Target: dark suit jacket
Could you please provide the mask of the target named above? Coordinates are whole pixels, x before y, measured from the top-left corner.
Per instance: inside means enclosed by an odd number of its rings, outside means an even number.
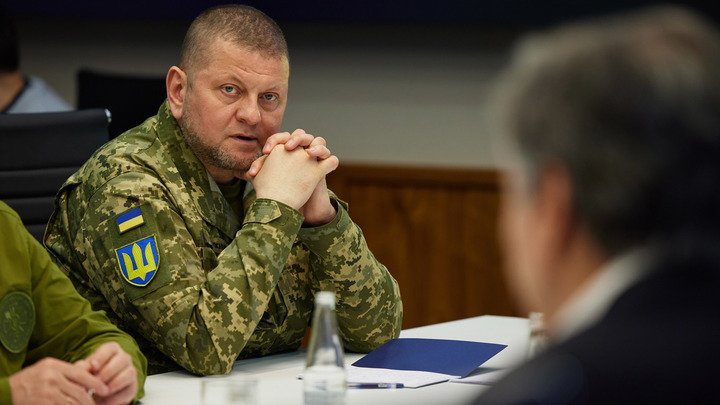
[[[541,404],[545,405],[584,404],[720,404],[720,264],[712,260],[667,260],[649,276],[623,293],[599,322],[590,328],[548,350],[514,371],[478,399],[477,404]]]

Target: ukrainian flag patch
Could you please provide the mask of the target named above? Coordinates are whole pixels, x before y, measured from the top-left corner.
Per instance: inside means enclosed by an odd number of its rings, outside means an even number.
[[[133,286],[144,287],[148,285],[157,272],[159,265],[159,256],[155,234],[117,249],[115,251],[121,273],[124,279]]]
[[[144,224],[144,219],[141,212],[139,207],[120,215],[116,219],[118,227],[119,233],[121,234],[127,231],[138,227]]]

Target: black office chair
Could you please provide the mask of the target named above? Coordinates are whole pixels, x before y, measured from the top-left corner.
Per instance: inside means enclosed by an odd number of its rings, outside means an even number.
[[[113,116],[113,121],[109,127],[109,135],[111,139],[126,131],[140,124],[152,115],[156,115],[160,106],[166,98],[165,76],[140,76],[117,73],[101,72],[85,68],[78,70],[77,79],[77,109],[98,108],[106,108],[110,110]]]
[[[65,112],[17,114],[0,114],[0,199],[18,212],[26,227],[35,238],[41,241],[48,221],[53,211],[55,195],[63,183],[101,146],[108,140],[108,125],[110,121],[110,113],[105,109],[89,109]]]

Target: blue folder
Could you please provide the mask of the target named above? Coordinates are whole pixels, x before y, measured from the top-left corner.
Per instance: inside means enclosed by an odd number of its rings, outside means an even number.
[[[424,371],[464,377],[488,360],[504,349],[508,345],[466,341],[436,339],[402,338],[391,340],[385,344],[356,361],[352,366],[372,368],[383,368],[387,369]]]

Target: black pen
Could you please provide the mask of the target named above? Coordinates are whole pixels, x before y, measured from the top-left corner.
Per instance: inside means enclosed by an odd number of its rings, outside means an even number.
[[[391,389],[404,388],[404,384],[400,383],[348,383],[347,386],[348,388],[363,389]]]

